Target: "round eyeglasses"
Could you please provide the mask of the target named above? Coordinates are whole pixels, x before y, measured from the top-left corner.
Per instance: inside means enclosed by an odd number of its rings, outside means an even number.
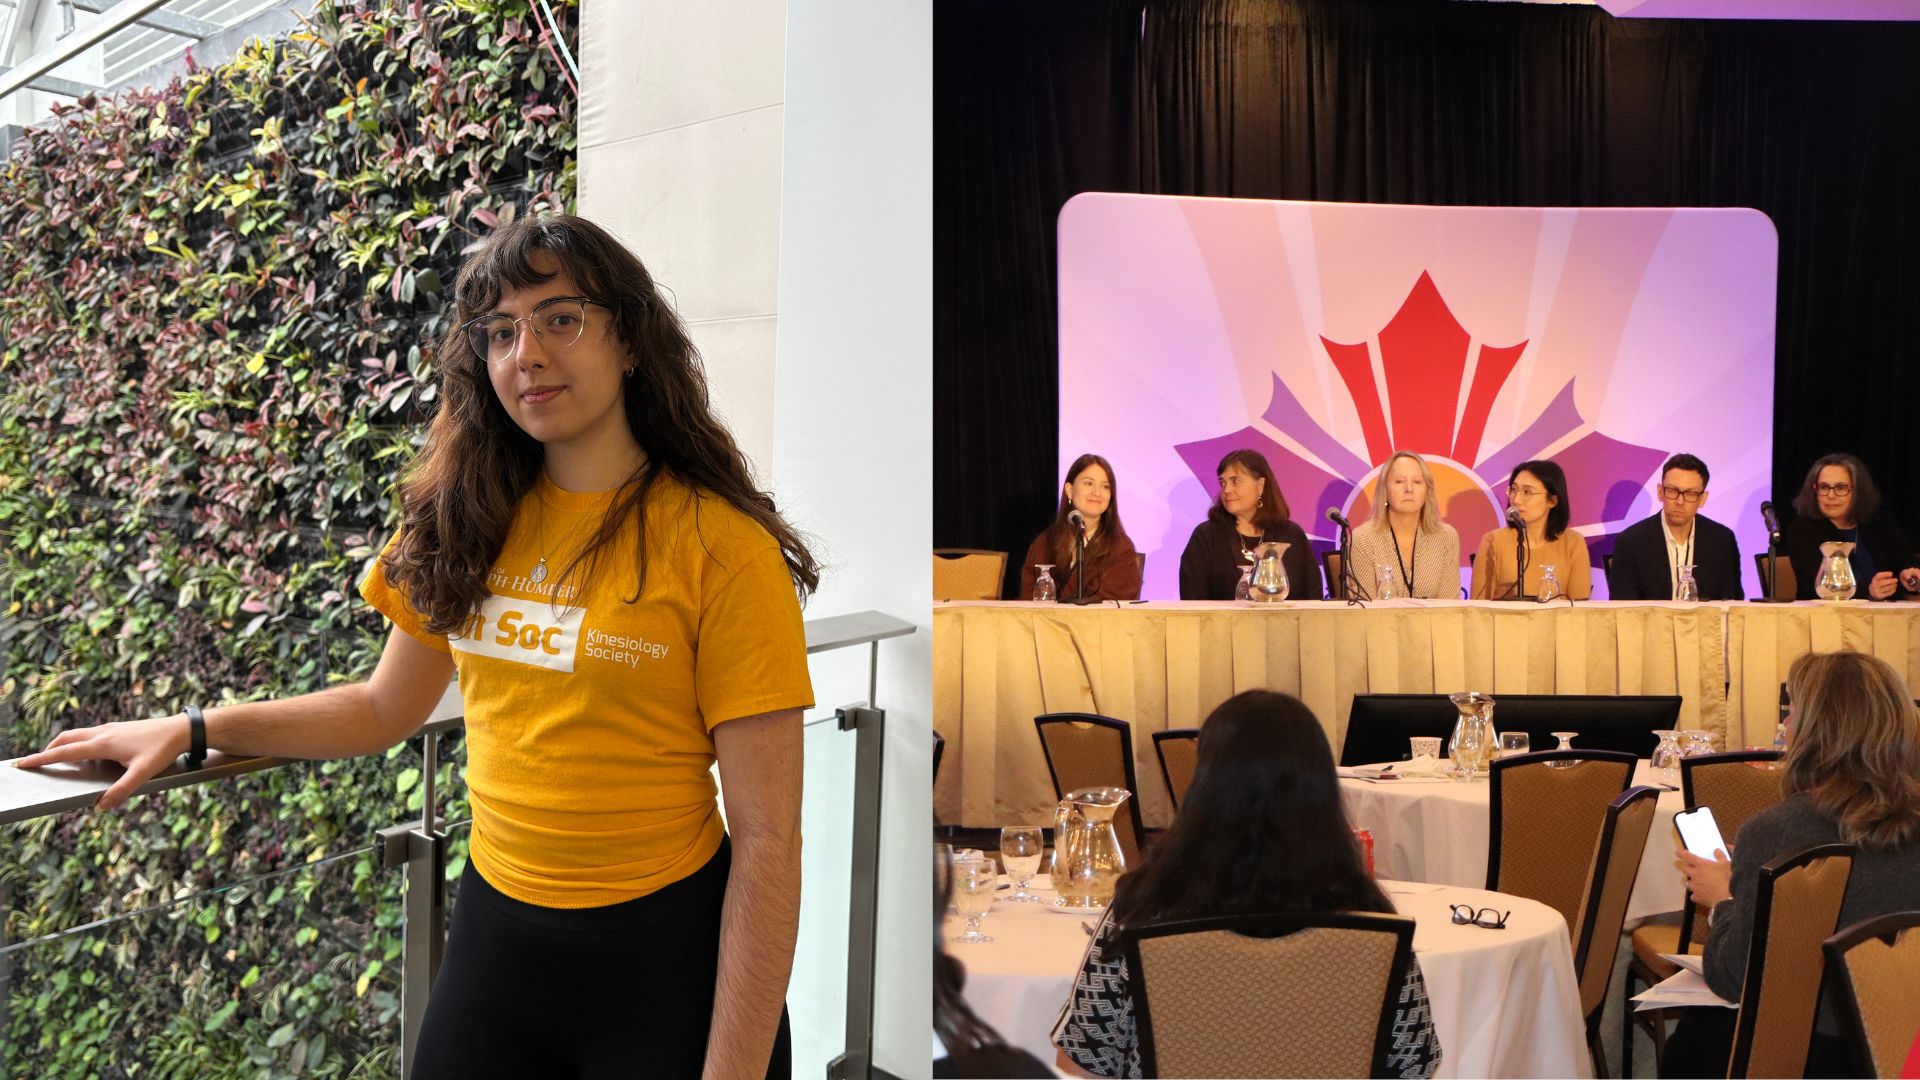
[[[470,347],[475,355],[490,364],[506,363],[513,357],[518,343],[520,325],[525,324],[546,349],[560,350],[571,346],[581,338],[585,324],[585,306],[590,304],[606,308],[605,304],[584,296],[553,297],[538,304],[527,317],[517,319],[500,313],[484,315],[467,323],[464,328]]]

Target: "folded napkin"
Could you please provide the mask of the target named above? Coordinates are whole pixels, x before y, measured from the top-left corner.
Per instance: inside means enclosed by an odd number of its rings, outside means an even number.
[[[1414,777],[1438,777],[1450,772],[1450,765],[1442,762],[1434,756],[1423,754],[1396,766],[1396,771],[1403,776]]]

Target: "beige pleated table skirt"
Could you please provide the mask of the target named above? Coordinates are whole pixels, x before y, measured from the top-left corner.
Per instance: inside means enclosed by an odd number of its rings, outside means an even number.
[[[1195,725],[1234,693],[1262,687],[1296,695],[1314,710],[1335,749],[1342,744],[1352,697],[1362,693],[1658,694],[1682,696],[1681,726],[1712,729],[1731,747],[1773,744],[1779,688],[1792,661],[1806,651],[1858,650],[1878,655],[1920,685],[1920,603],[1692,604],[1649,602],[1514,603],[1402,600],[1358,606],[1309,601],[1274,604],[1163,602],[1078,607],[1048,603],[986,602],[937,604],[934,610],[934,724],[948,742],[935,790],[936,821],[977,827],[1050,823],[1055,799],[1032,719],[1046,712],[1094,712],[1130,721],[1141,809],[1149,826],[1165,825],[1172,815],[1150,734]]]

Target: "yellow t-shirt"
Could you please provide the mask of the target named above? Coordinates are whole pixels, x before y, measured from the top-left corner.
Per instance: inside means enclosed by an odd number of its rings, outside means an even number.
[[[585,561],[562,583],[561,572],[594,535],[614,493],[570,493],[543,478],[521,504],[488,583],[492,594],[466,626],[448,636],[434,635],[377,563],[359,587],[364,598],[410,635],[454,658],[464,703],[469,797],[473,818],[470,858],[489,882],[518,900],[555,909],[603,906],[643,896],[692,874],[717,852],[723,833],[710,769],[714,761],[713,727],[730,719],[813,704],[799,604],[778,544],[763,528],[716,496],[700,495],[663,473],[646,499],[646,590],[630,605],[638,577],[632,524],[599,556],[590,581]],[[547,571],[542,583],[531,579],[544,551]]]

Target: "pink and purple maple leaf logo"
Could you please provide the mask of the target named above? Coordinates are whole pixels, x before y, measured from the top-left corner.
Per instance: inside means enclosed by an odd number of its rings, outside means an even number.
[[[1364,519],[1371,495],[1359,486],[1396,451],[1409,450],[1426,457],[1434,474],[1443,515],[1459,534],[1464,558],[1482,534],[1502,521],[1502,503],[1498,498],[1514,465],[1536,457],[1583,427],[1570,379],[1541,414],[1508,444],[1481,457],[1481,445],[1491,408],[1529,343],[1479,347],[1470,387],[1462,387],[1472,338],[1452,313],[1428,272],[1423,271],[1397,312],[1378,335],[1387,401],[1383,407],[1366,342],[1347,344],[1319,338],[1358,414],[1366,451],[1364,458],[1323,429],[1276,374],[1262,419],[1319,459],[1318,463],[1294,452],[1251,425],[1232,433],[1174,447],[1204,490],[1215,490],[1217,462],[1233,449],[1256,449],[1267,458],[1294,514],[1318,551],[1330,550],[1338,538],[1323,513],[1332,506]],[[1667,457],[1663,450],[1633,445],[1593,430],[1551,456],[1567,474],[1572,527],[1584,527],[1591,558],[1598,563],[1647,480]]]

